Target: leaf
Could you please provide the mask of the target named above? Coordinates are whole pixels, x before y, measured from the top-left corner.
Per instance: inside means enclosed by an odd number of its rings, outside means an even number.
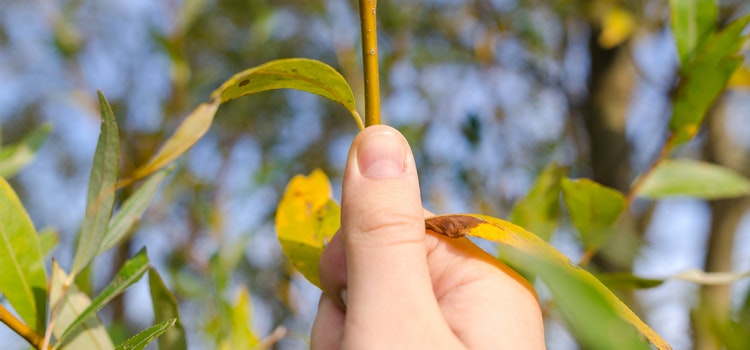
[[[727,83],[727,88],[738,89],[746,89],[750,88],[750,67],[742,67],[736,70],[732,75]]]
[[[723,285],[730,284],[743,279],[750,277],[750,270],[743,273],[723,272],[712,272],[710,273],[695,269],[681,272],[670,277],[670,279],[675,279],[702,285]]]
[[[728,168],[705,162],[685,159],[664,160],[648,173],[639,187],[635,189],[638,196],[658,199],[673,196],[692,196],[707,199],[716,199],[742,196],[750,194],[750,180]]]
[[[86,211],[84,220],[79,236],[71,274],[75,275],[79,272],[98,254],[101,243],[106,231],[111,217],[115,199],[115,184],[119,167],[119,136],[114,114],[109,104],[101,92],[98,92],[103,122],[97,145],[89,182]]]
[[[139,333],[117,347],[116,350],[142,350],[155,339],[171,328],[175,323],[177,319],[172,319],[155,324],[154,326],[153,326]]]
[[[598,43],[602,48],[609,49],[621,44],[631,36],[635,27],[635,21],[632,14],[624,8],[620,7],[613,7],[607,12],[602,21],[602,30],[598,38]]]
[[[149,283],[154,313],[155,322],[173,319],[175,320],[174,327],[168,329],[164,335],[158,339],[158,349],[183,350],[187,349],[185,331],[179,314],[177,301],[173,294],[168,290],[159,274],[154,268],[149,268]]]
[[[610,290],[590,273],[574,264],[565,256],[533,233],[507,221],[487,216],[474,214],[462,214],[458,215],[447,215],[432,217],[425,220],[426,229],[449,237],[455,237],[470,236],[480,238],[507,245],[521,252],[529,255],[533,261],[541,261],[523,269],[527,272],[540,276],[547,276],[559,274],[567,280],[574,281],[576,285],[588,295],[596,295],[597,300],[603,299],[608,308],[612,308],[618,316],[632,325],[654,344],[659,349],[670,349],[669,345],[654,331],[647,325]],[[575,310],[564,309],[565,317],[574,317]],[[515,260],[515,254],[510,260]],[[518,255],[523,259],[525,255]],[[597,308],[601,302],[597,301]]]
[[[559,214],[559,199],[561,187],[560,182],[563,177],[568,173],[568,168],[552,163],[545,168],[537,178],[532,188],[525,198],[516,203],[511,212],[509,220],[522,227],[528,228],[528,230],[540,236],[543,240],[548,241],[556,228]]]
[[[111,220],[107,231],[101,243],[98,254],[105,252],[125,238],[135,223],[138,222],[150,203],[164,179],[170,174],[173,168],[168,168],[154,174],[135,191],[122,205]]]
[[[59,242],[59,232],[50,228],[46,228],[48,229],[44,229],[38,233],[38,237],[40,244],[42,255],[44,257],[48,257]]]
[[[665,278],[645,278],[636,276],[630,272],[618,273],[605,273],[597,274],[597,278],[611,289],[643,289],[656,287],[662,284],[668,280],[677,280],[702,285],[727,285],[750,277],[750,270],[742,273],[726,272],[708,272],[695,269],[684,271]]]
[[[93,301],[90,305],[86,307],[68,327],[60,337],[58,337],[58,341],[64,344],[66,339],[80,326],[113,299],[139,280],[148,269],[150,264],[146,252],[145,248],[132,258],[126,261],[115,277]]]
[[[129,177],[118,182],[117,187],[122,187],[139,180],[159,170],[182,155],[194,145],[209,129],[212,123],[217,110],[221,102],[219,99],[213,98],[210,102],[200,104],[180,125],[175,132],[165,143],[157,153],[146,163],[137,168]]]
[[[626,207],[626,201],[624,195],[618,191],[604,186],[585,178],[574,180],[564,178],[562,182],[563,198],[570,213],[571,219],[573,224],[579,232],[583,244],[589,250],[594,250],[607,240],[612,228]]]
[[[670,0],[670,18],[671,28],[675,41],[681,65],[685,66],[693,55],[698,51],[715,30],[718,17],[718,8],[716,0]]]
[[[52,313],[50,322],[54,322],[53,333],[58,339],[80,314],[91,305],[90,299],[83,293],[79,291],[75,284],[65,284],[70,280],[68,275],[53,261],[50,291],[50,302]],[[101,323],[98,316],[94,315],[85,320],[80,328],[71,335],[65,345],[65,349],[110,350],[115,348],[105,328]]]
[[[289,183],[278,207],[275,221],[278,238],[285,254],[297,270],[301,273],[313,284],[320,287],[318,268],[318,263],[326,242],[333,236],[340,224],[340,208],[334,201],[330,199],[331,193],[330,183],[326,175],[320,170],[315,170],[309,176],[297,175]]]
[[[218,348],[221,350],[238,349],[250,349],[259,344],[261,339],[251,330],[250,326],[252,323],[250,296],[247,288],[242,287],[240,294],[239,299],[236,305],[232,307],[229,314],[231,321],[231,334],[229,338],[226,338],[221,341]]]
[[[38,332],[43,332],[46,319],[46,274],[39,239],[30,218],[16,194],[4,178],[0,178],[0,282],[0,291],[22,320],[31,328]]]
[[[211,94],[212,99],[220,98],[222,103],[239,97],[259,92],[278,89],[294,89],[304,91],[325,97],[344,106],[352,115],[361,131],[364,127],[356,108],[353,92],[343,76],[327,64],[316,60],[300,58],[275,60],[244,71],[234,75]]]
[[[25,166],[32,161],[36,153],[51,132],[52,128],[51,124],[44,124],[27,135],[17,144],[0,148],[0,177],[9,178],[14,175]]]
[[[744,59],[736,54],[743,43],[741,39],[742,32],[750,20],[750,14],[731,22],[726,28],[710,37],[702,48],[688,64],[682,68],[680,82],[676,90],[672,114],[669,126],[672,133],[667,145],[667,149],[671,150],[693,138],[697,133],[709,109],[725,87],[729,79]]]
[[[653,278],[645,278],[637,276],[629,272],[624,272],[622,273],[604,273],[596,274],[596,277],[605,285],[611,289],[624,290],[641,289],[645,289],[657,287],[661,285],[665,282],[665,279]]]
[[[583,348],[592,349],[619,349],[626,350],[651,348],[641,339],[633,326],[639,327],[634,324],[629,324],[622,317],[620,308],[613,302],[614,294],[602,294],[602,289],[607,290],[603,285],[595,284],[584,278],[579,271],[584,271],[562,263],[548,256],[537,254],[527,254],[505,247],[501,247],[501,254],[519,262],[524,269],[532,271],[541,278],[554,296],[554,304],[581,344]],[[651,339],[659,350],[671,348],[659,338],[660,344]],[[596,279],[589,275],[590,279]]]

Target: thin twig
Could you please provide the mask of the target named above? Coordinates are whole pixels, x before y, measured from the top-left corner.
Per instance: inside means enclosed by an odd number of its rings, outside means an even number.
[[[42,349],[43,342],[43,338],[38,334],[17,318],[12,314],[0,303],[0,322],[4,323],[12,330],[19,335],[29,343],[33,346],[38,349]]]
[[[379,80],[376,14],[377,0],[359,0],[359,6],[361,27],[363,59],[365,82],[365,126],[375,125],[380,123],[380,101]]]

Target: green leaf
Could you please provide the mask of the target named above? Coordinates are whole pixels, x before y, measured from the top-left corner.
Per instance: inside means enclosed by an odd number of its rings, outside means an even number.
[[[165,335],[160,337],[158,341],[159,349],[183,350],[187,349],[185,331],[179,313],[177,300],[171,292],[167,288],[159,274],[154,268],[149,268],[149,283],[154,313],[155,322],[165,321],[171,319],[175,319],[174,327],[167,330]]]
[[[624,195],[618,191],[604,186],[588,179],[582,179],[572,180],[565,178],[562,182],[563,197],[570,214],[572,222],[580,234],[582,242],[587,249],[594,250],[606,241],[612,228],[626,207],[626,201]]]
[[[115,277],[93,301],[90,305],[86,307],[69,326],[58,339],[62,344],[80,326],[113,299],[139,280],[148,269],[150,264],[146,252],[145,248],[132,258],[126,261]]]
[[[39,239],[32,223],[20,200],[5,179],[0,177],[0,282],[0,291],[23,321],[31,328],[38,332],[43,331],[46,318],[46,274]]]
[[[562,178],[566,176],[568,172],[568,168],[552,163],[545,168],[536,180],[532,188],[525,198],[516,203],[510,215],[510,221],[538,235],[548,242],[557,225],[559,213],[559,199],[561,186],[560,183]]]
[[[317,60],[297,58],[275,60],[239,73],[230,78],[211,94],[211,99],[220,98],[222,103],[239,97],[259,92],[280,89],[294,89],[304,91],[325,97],[344,106],[351,113],[360,129],[365,128],[357,111],[352,90],[342,75],[333,68],[326,64]]]
[[[155,339],[168,330],[176,323],[176,319],[171,319],[156,324],[153,326],[139,333],[117,347],[116,350],[142,350]]]
[[[90,299],[83,293],[79,291],[75,284],[71,283],[68,275],[53,261],[50,297],[51,313],[51,318],[50,322],[54,322],[53,334],[59,339],[69,327],[91,304]],[[110,350],[115,348],[105,328],[95,314],[84,321],[81,327],[71,334],[65,345],[65,349]]]
[[[718,8],[716,0],[670,0],[671,24],[671,29],[674,37],[680,60],[681,65],[686,65],[695,52],[698,51],[715,30],[716,24],[718,17]]]
[[[331,193],[330,183],[326,175],[320,170],[315,170],[309,176],[297,175],[290,181],[278,207],[275,221],[276,225],[277,235],[284,253],[298,271],[304,275],[310,282],[319,287],[320,283],[318,271],[318,263],[325,245],[337,230],[340,223],[340,209],[337,203],[330,199]]]
[[[134,224],[138,222],[150,203],[164,179],[170,174],[173,168],[168,168],[154,174],[147,179],[122,205],[120,209],[116,212],[102,241],[98,254],[101,254],[117,244],[124,239],[131,230]]]
[[[43,230],[38,233],[38,236],[43,257],[48,257],[59,242],[59,233],[54,229],[48,228]]]
[[[16,174],[22,168],[32,161],[36,153],[51,132],[52,128],[50,124],[44,124],[27,135],[17,144],[0,148],[0,177],[9,178]]]
[[[664,160],[659,164],[648,174],[639,187],[635,189],[638,196],[653,198],[662,198],[674,196],[692,196],[707,199],[714,199],[736,197],[750,194],[750,180],[730,169],[706,162],[684,159]]]
[[[586,308],[581,310],[563,305],[562,311],[566,319],[578,319],[577,312],[585,311],[585,318],[607,321],[601,324],[607,326],[607,334],[613,334],[621,328],[610,317],[612,313],[634,327],[659,349],[670,349],[669,345],[610,290],[589,272],[575,265],[564,255],[536,235],[508,221],[487,216],[474,214],[432,216],[424,221],[426,229],[435,233],[454,238],[469,236],[485,239],[512,247],[523,255],[501,247],[501,258],[505,261],[512,261],[518,263],[512,267],[519,269],[522,273],[540,276],[549,286],[556,298],[565,302],[569,302],[566,298],[572,293],[581,293],[581,295],[570,297],[574,304]],[[622,339],[627,346],[631,337],[626,335]],[[598,347],[594,346],[590,348],[610,349],[610,347]],[[592,303],[585,303],[590,298]]]
[[[621,272],[617,273],[604,273],[596,274],[596,277],[604,284],[611,289],[624,290],[641,289],[645,289],[657,287],[664,283],[666,279],[650,278],[645,278],[637,276],[630,272]]]
[[[200,104],[180,125],[175,132],[165,143],[157,153],[146,163],[140,166],[127,178],[120,181],[116,187],[121,187],[130,184],[151,174],[159,170],[176,159],[190,149],[209,129],[212,123],[217,110],[221,102],[218,98],[214,98],[209,102]]]
[[[229,314],[231,321],[231,333],[229,337],[222,340],[219,344],[218,350],[243,349],[250,349],[259,344],[261,339],[251,330],[252,321],[250,297],[248,290],[246,288],[242,288],[237,304],[232,307]]]
[[[99,92],[99,99],[103,121],[95,154],[89,182],[86,212],[79,236],[71,274],[75,275],[89,263],[99,252],[102,240],[106,232],[111,217],[115,199],[115,185],[119,168],[119,136],[114,114],[109,104],[101,92]]]
[[[741,65],[743,58],[737,54],[744,40],[741,39],[742,32],[750,20],[749,14],[732,22],[723,30],[712,35],[702,48],[688,64],[682,68],[680,82],[675,94],[672,114],[669,127],[672,134],[666,147],[670,150],[692,139],[697,133],[708,111],[722,91],[737,68]]]
[[[554,297],[554,305],[584,348],[591,349],[619,349],[626,350],[651,348],[639,336],[634,325],[627,323],[620,315],[617,304],[613,302],[614,295],[602,285],[594,282],[595,278],[591,275],[585,276],[581,273],[582,269],[576,269],[555,260],[551,257],[537,254],[527,254],[502,246],[501,253],[505,256],[511,256],[513,261],[519,261],[524,270],[530,270],[542,279]],[[666,343],[654,343],[658,349],[670,349]]]

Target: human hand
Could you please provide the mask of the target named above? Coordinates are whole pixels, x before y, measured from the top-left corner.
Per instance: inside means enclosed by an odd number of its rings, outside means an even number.
[[[311,349],[544,349],[543,323],[538,301],[533,290],[523,278],[465,238],[452,239],[425,232],[424,215],[432,215],[422,210],[417,174],[412,153],[406,141],[395,129],[385,126],[371,126],[356,136],[349,153],[343,184],[341,228],[328,245],[320,260],[320,274],[323,291],[311,337]]]

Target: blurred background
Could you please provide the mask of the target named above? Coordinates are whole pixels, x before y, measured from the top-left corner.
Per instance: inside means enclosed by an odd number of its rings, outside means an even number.
[[[632,180],[654,160],[665,140],[671,108],[670,97],[677,83],[677,54],[669,28],[668,1],[638,0],[438,0],[404,1],[380,0],[378,6],[383,120],[403,132],[415,150],[425,207],[437,213],[475,212],[506,218],[513,204],[525,195],[538,173],[551,161],[571,166],[571,177],[588,177],[626,193]],[[50,227],[59,232],[60,243],[51,255],[69,270],[75,236],[83,218],[88,178],[100,124],[96,92],[99,88],[113,105],[119,125],[122,146],[121,174],[128,174],[151,156],[185,116],[233,73],[279,58],[306,57],[324,61],[339,70],[352,85],[359,102],[363,97],[357,5],[354,0],[128,0],[0,0],[0,125],[3,144],[12,143],[45,122],[54,130],[34,162],[11,180],[38,229]],[[297,91],[275,91],[247,97],[223,104],[209,133],[183,157],[128,243],[102,256],[92,272],[93,291],[101,290],[125,259],[146,245],[150,257],[180,301],[190,349],[211,349],[228,331],[226,308],[236,303],[243,287],[251,293],[254,332],[263,338],[283,324],[290,333],[275,346],[280,349],[304,349],[317,304],[318,291],[294,271],[282,255],[274,233],[273,216],[286,184],[293,175],[321,168],[332,178],[335,198],[340,198],[340,182],[348,147],[358,129],[345,108],[317,96]],[[622,230],[592,262],[604,271],[632,271],[640,276],[662,278],[691,268],[719,271],[750,271],[750,199],[715,201],[680,198],[656,202],[636,200]],[[670,281],[659,287],[623,295],[676,350],[710,345],[700,321],[701,307],[728,314],[746,299],[748,283],[706,289],[685,282]],[[741,80],[719,98],[698,138],[678,151],[677,156],[708,160],[750,174],[750,89]],[[125,337],[153,324],[147,283],[143,280],[100,313],[115,334]],[[551,241],[575,261],[582,255],[573,229],[563,220]],[[553,316],[547,324],[549,349],[577,349],[576,343]],[[750,10],[746,0],[721,0],[720,24]],[[27,348],[25,343],[6,328],[0,326],[0,342],[6,350]]]

